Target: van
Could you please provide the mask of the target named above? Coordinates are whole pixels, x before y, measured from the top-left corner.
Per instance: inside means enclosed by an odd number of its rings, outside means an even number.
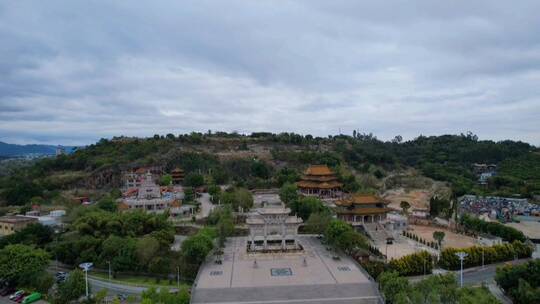
[[[25,297],[21,304],[29,304],[37,301],[41,299],[41,294],[37,292],[35,292],[29,295],[30,296]]]

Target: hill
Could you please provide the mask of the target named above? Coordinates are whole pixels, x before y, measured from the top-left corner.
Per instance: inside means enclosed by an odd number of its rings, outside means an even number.
[[[39,160],[30,166],[22,168],[0,180],[0,196],[7,204],[24,204],[34,197],[49,200],[60,191],[78,189],[111,189],[121,187],[121,170],[142,166],[161,166],[166,173],[176,167],[181,167],[189,174],[203,174],[207,184],[233,184],[251,188],[279,187],[286,182],[294,182],[309,164],[326,164],[334,168],[347,191],[376,192],[381,193],[395,189],[400,191],[419,190],[424,197],[419,200],[424,201],[431,195],[441,193],[455,197],[466,193],[531,196],[540,193],[540,169],[537,165],[540,157],[537,148],[526,143],[508,140],[497,142],[479,139],[473,134],[430,136],[421,136],[409,141],[402,142],[398,135],[393,141],[381,141],[371,134],[360,134],[331,136],[323,138],[289,133],[255,133],[248,135],[209,132],[185,134],[177,136],[170,134],[148,138],[136,138],[118,137],[108,140],[104,139],[72,154]],[[487,186],[479,186],[472,168],[473,163],[499,164],[500,171],[498,176],[490,180]],[[440,185],[450,185],[451,191],[444,190]],[[402,195],[395,191],[394,196],[398,199]]]
[[[0,157],[22,157],[30,155],[44,155],[42,156],[54,155],[56,154],[56,150],[58,146],[48,145],[33,144],[25,145],[9,144],[4,142],[0,142]],[[71,151],[76,147],[64,146],[60,146],[66,151]]]

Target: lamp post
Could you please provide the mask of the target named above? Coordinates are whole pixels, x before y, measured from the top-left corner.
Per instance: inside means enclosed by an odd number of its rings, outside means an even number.
[[[460,260],[461,267],[460,268],[460,286],[462,289],[463,285],[463,263],[464,259],[468,256],[468,254],[464,252],[457,252],[456,255]]]
[[[180,277],[179,272],[180,274],[179,267],[178,265],[177,268],[177,283],[178,293],[180,290]]]
[[[108,267],[108,273],[109,281],[111,281],[111,262],[109,261],[107,261]]]
[[[89,295],[88,280],[88,272],[93,265],[93,263],[92,263],[86,262],[88,263],[83,263],[78,266],[83,269],[85,273],[85,283],[86,297],[88,300]]]
[[[482,247],[482,269],[483,269],[485,264],[484,261],[484,252],[485,250],[483,245]]]
[[[56,272],[58,272],[58,235],[60,231],[57,229],[54,230],[55,236],[55,247],[56,245],[55,252],[55,258]]]
[[[424,256],[423,262],[424,278],[426,275],[426,259]]]

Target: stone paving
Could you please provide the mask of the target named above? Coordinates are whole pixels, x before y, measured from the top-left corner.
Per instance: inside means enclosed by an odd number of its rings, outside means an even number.
[[[334,259],[334,253],[325,248],[315,236],[300,236],[299,241],[305,249],[301,252],[289,253],[255,253],[251,254],[246,252],[246,237],[231,238],[227,243],[222,260],[222,264],[215,264],[215,256],[201,267],[195,286],[192,298],[192,303],[277,303],[294,301],[300,303],[304,302],[331,303],[377,303],[379,297],[376,287],[353,260],[345,256]]]

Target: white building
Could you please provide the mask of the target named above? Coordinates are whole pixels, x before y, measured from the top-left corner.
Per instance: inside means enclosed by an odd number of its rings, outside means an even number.
[[[173,203],[183,198],[183,193],[178,193],[170,192],[162,193],[161,188],[154,182],[152,174],[148,172],[141,184],[136,191],[136,195],[130,196],[120,200],[123,205],[121,205],[120,209],[141,209],[150,212],[159,213],[163,212],[167,209],[171,208]]]
[[[302,221],[302,219],[295,216],[289,216],[290,209],[281,207],[271,206],[273,207],[264,207],[259,209],[253,214],[247,218],[246,222],[249,228],[249,236],[247,242],[248,251],[270,251],[293,250],[301,248],[297,242],[298,228]]]
[[[503,241],[501,237],[498,237],[490,235],[480,235],[477,240],[478,240],[479,244],[483,246],[490,246],[499,245],[503,243]]]

